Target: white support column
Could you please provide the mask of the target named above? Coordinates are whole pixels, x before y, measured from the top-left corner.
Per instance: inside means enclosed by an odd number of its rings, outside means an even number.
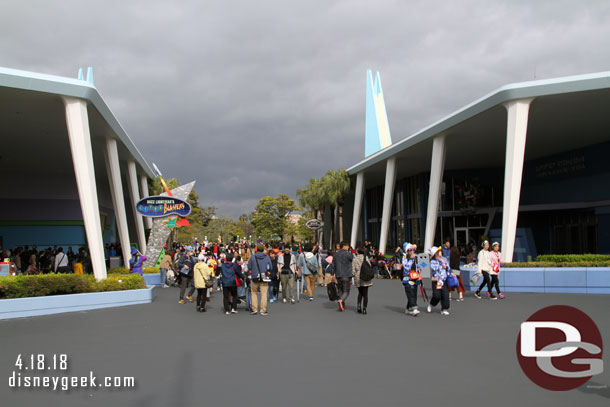
[[[433,144],[430,179],[429,184],[429,190],[427,210],[424,250],[430,248],[434,243],[438,215],[440,195],[445,161],[445,134],[439,134],[433,140]]]
[[[107,275],[105,260],[97,192],[90,133],[86,101],[77,98],[62,97],[65,106],[68,134],[81,207],[86,235],[94,274],[96,279],[104,279]]]
[[[380,236],[379,251],[386,255],[386,249],[388,237],[389,225],[390,223],[392,206],[394,198],[394,190],[396,178],[396,157],[390,157],[386,163],[386,171],[382,217]]]
[[[503,105],[507,108],[507,140],[504,189],[502,222],[501,261],[506,262],[511,262],[513,258],[517,224],[524,158],[529,112],[529,107],[534,98],[532,98],[509,101]]]
[[[364,191],[364,172],[360,171],[357,175],[356,181],[355,194],[353,214],[353,218],[351,232],[351,238],[350,243],[351,247],[355,248],[357,240],[358,232],[358,227],[360,223],[361,210],[363,201]]]
[[[124,265],[129,265],[130,256],[130,244],[127,219],[123,191],[120,168],[118,151],[116,139],[107,136],[106,141],[105,158],[108,177],[113,204],[119,240],[121,247]]]
[[[150,196],[148,186],[148,179],[146,175],[142,175],[140,176],[140,180],[141,194],[142,192],[141,198],[145,198]],[[147,230],[148,229],[152,229],[152,218],[148,217],[144,217],[145,222]]]
[[[137,204],[140,199],[136,166],[135,161],[130,159],[128,162],[128,173],[129,187],[133,211],[136,227],[139,249],[142,254],[146,254],[146,247],[145,234],[142,216],[137,212],[136,207]]]

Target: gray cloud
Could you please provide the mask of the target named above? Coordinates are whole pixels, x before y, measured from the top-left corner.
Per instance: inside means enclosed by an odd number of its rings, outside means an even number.
[[[351,166],[363,157],[365,72],[368,67],[381,73],[393,140],[405,137],[471,101],[507,83],[543,78],[608,70],[610,63],[606,42],[610,35],[610,7],[607,1],[384,1],[214,1],[58,2],[5,0],[0,7],[0,66],[75,77],[78,66],[94,66],[97,88],[147,159],[158,164],[166,174],[184,181],[196,180],[202,204],[218,206],[220,212],[236,216],[252,209],[259,197],[283,192],[292,195],[313,176],[320,177],[327,169]]]

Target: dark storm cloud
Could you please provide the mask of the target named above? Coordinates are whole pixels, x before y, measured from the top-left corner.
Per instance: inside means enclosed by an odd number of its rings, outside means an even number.
[[[610,34],[608,2],[602,1],[458,1],[318,1],[116,2],[48,1],[28,2],[4,0],[0,15],[0,53],[2,66],[74,77],[79,66],[94,66],[97,88],[149,162],[155,162],[165,174],[185,181],[196,180],[202,204],[219,206],[219,211],[235,216],[251,210],[260,196],[287,193],[292,195],[312,177],[320,177],[327,169],[351,166],[363,157],[365,72],[368,67],[381,73],[393,141],[399,140],[506,83],[542,78],[609,70],[610,62],[606,44]]]

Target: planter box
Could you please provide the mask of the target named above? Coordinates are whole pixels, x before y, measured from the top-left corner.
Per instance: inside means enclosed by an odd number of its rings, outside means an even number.
[[[500,273],[500,287],[502,291],[509,292],[561,293],[573,293],[610,294],[610,267],[589,268],[573,267],[531,268],[503,268]],[[473,292],[479,287],[473,287],[469,278],[477,271],[470,268],[465,268],[461,270],[465,287]]]
[[[147,286],[160,286],[161,282],[160,273],[153,273],[151,274],[145,274],[143,275]]]
[[[154,286],[146,289],[102,292],[96,293],[88,293],[21,298],[0,300],[0,320],[7,319],[81,311],[97,309],[149,303],[153,301],[154,297]]]

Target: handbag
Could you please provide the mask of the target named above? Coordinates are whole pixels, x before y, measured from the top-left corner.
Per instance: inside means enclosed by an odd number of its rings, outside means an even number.
[[[327,290],[328,296],[330,301],[335,301],[339,299],[338,294],[336,284],[335,282],[330,282],[327,286]]]
[[[205,288],[213,288],[214,282],[210,279],[206,279],[205,282]]]
[[[261,273],[261,269],[257,259],[255,256],[255,260],[257,264],[258,272],[259,276],[258,277],[259,282],[267,282],[265,283],[271,282],[271,278],[265,274]]]
[[[422,278],[420,274],[415,270],[411,270],[409,274],[409,280],[417,281],[422,280]]]
[[[459,282],[458,278],[454,275],[453,274],[449,274],[447,278],[447,282],[449,287],[451,288],[455,288],[459,286]]]

